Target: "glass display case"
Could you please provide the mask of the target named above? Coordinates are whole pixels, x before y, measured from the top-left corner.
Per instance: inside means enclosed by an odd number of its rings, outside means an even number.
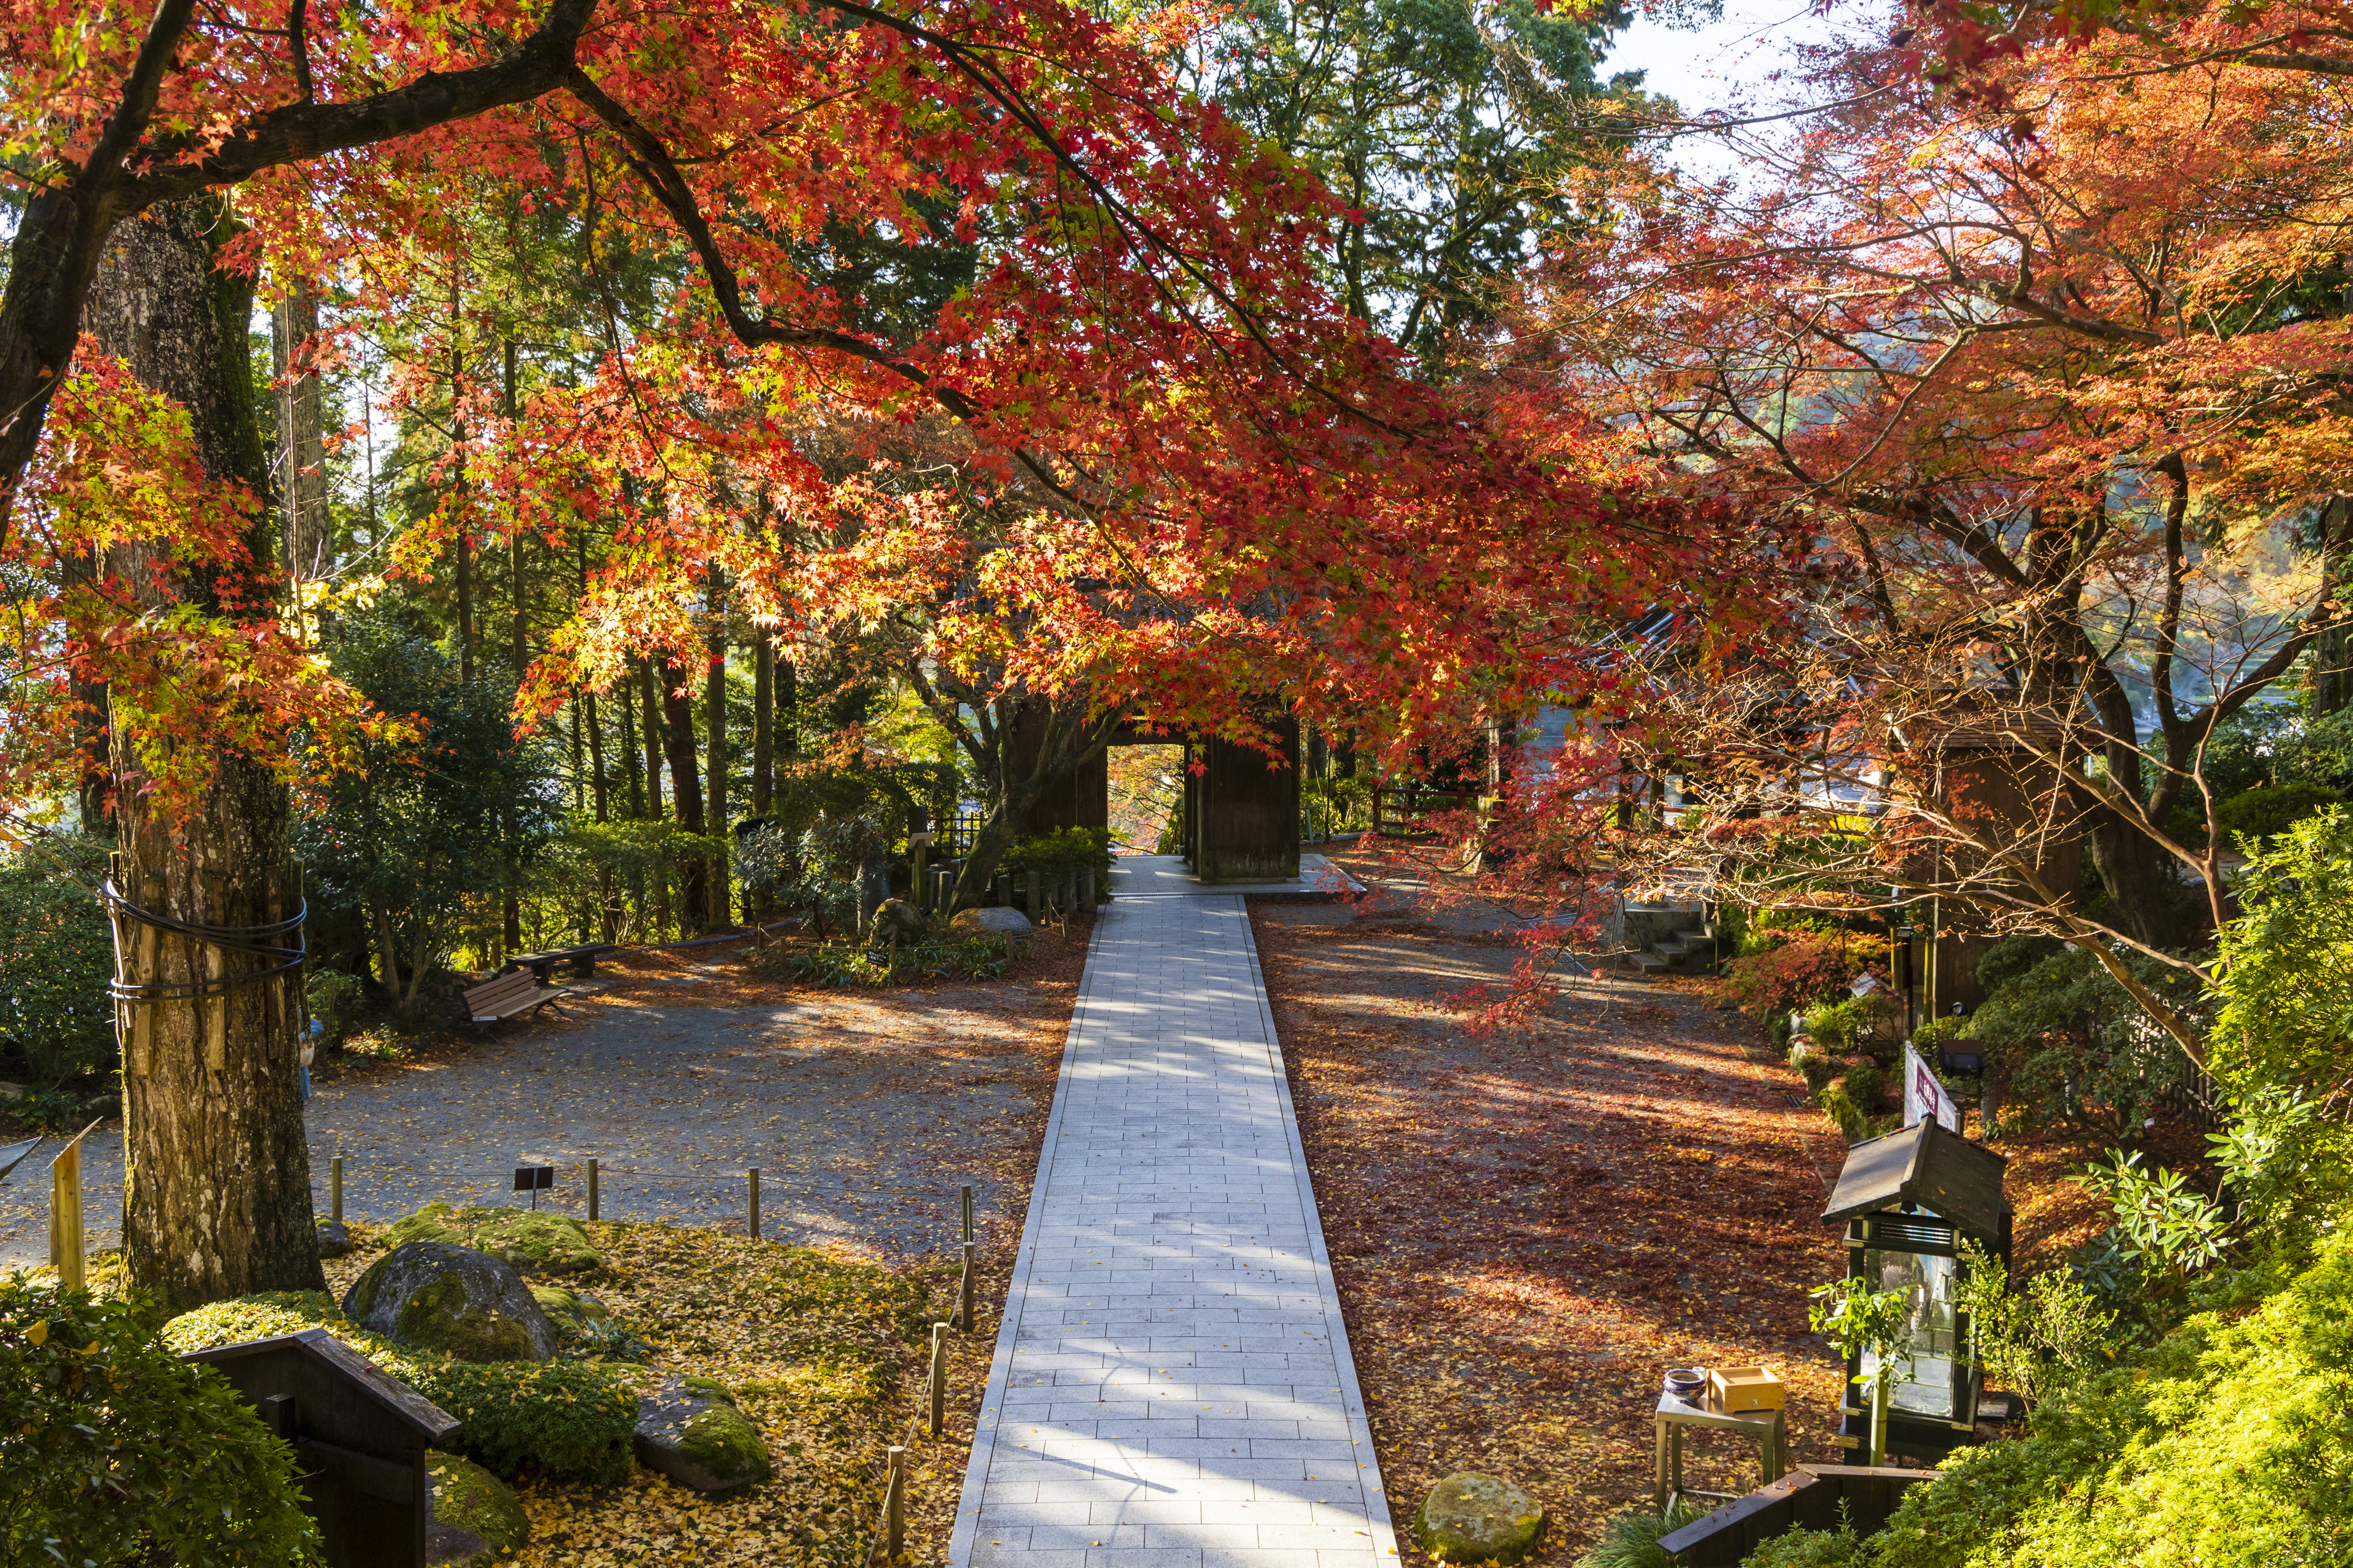
[[[1967,1356],[1968,1324],[1955,1298],[1966,1266],[1957,1255],[1964,1237],[2007,1263],[2012,1216],[2002,1194],[2003,1158],[1926,1120],[1911,1128],[1853,1146],[1824,1217],[1845,1221],[1850,1276],[1867,1279],[1875,1290],[1903,1290],[1911,1302],[1910,1331],[1890,1389],[1887,1452],[1934,1463],[1974,1438],[1979,1382]],[[1875,1373],[1877,1361],[1867,1352],[1849,1361],[1841,1442],[1850,1448],[1868,1446],[1871,1418],[1853,1379]]]

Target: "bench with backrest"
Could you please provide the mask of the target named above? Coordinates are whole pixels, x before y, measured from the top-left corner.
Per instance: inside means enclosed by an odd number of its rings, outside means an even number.
[[[560,964],[569,964],[574,977],[593,980],[596,973],[596,962],[598,957],[619,950],[618,944],[611,943],[586,943],[531,953],[512,955],[507,961],[508,968],[529,969],[540,985],[552,984],[554,969]]]
[[[464,990],[463,996],[470,1024],[486,1034],[491,1025],[529,1013],[539,1006],[554,1003],[570,993],[568,988],[543,986],[535,975],[526,970],[517,970]]]

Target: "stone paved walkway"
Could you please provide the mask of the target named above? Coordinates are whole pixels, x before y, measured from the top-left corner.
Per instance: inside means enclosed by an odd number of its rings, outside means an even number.
[[[1097,926],[948,1553],[954,1568],[1380,1568],[1396,1561],[1394,1539],[1241,897],[1198,894],[1122,899]]]

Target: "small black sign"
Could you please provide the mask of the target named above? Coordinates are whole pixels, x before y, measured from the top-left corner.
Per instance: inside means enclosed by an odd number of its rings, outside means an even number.
[[[513,1188],[515,1192],[533,1192],[551,1190],[554,1184],[555,1167],[551,1165],[526,1165],[515,1167]]]

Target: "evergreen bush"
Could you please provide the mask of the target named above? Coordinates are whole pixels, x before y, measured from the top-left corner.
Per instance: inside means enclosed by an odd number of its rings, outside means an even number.
[[[73,1568],[141,1568],[164,1562],[190,1568],[276,1568],[316,1563],[317,1540],[299,1500],[292,1451],[270,1435],[226,1380],[158,1342],[153,1311],[142,1302],[58,1290],[14,1274],[0,1278],[0,1537],[8,1563],[71,1564]]]

